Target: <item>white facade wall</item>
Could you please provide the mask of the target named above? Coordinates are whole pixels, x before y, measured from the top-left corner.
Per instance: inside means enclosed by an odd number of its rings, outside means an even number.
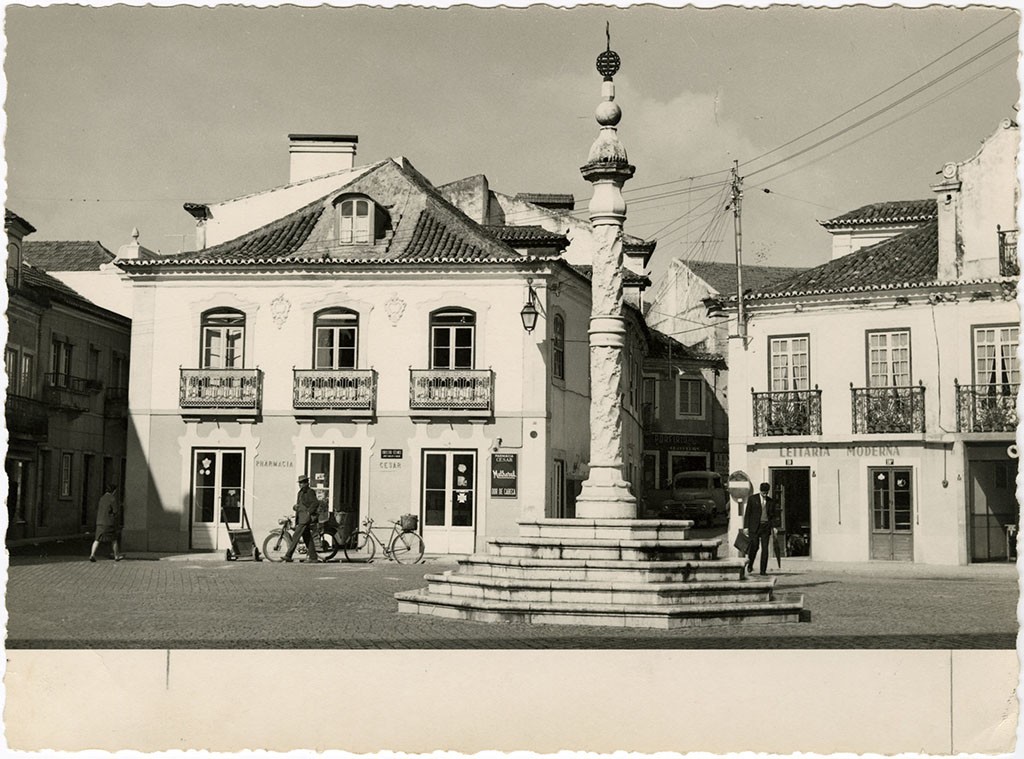
[[[1017,157],[1020,146],[1019,130],[1007,120],[972,158],[959,164],[958,171],[961,187],[955,198],[960,223],[957,231],[960,237],[958,243],[963,251],[963,277],[967,279],[999,276],[999,257],[997,228],[1012,230],[1017,228],[1016,213],[1019,197],[1019,186],[1017,180]]]
[[[46,272],[51,276],[61,281],[92,302],[115,313],[131,318],[133,297],[130,283],[122,279],[118,270],[110,265],[105,265],[94,271],[60,271]]]
[[[894,296],[858,306],[851,302],[760,312],[749,326],[749,346],[744,350],[740,339],[732,339],[729,362],[733,391],[730,406],[730,468],[747,472],[754,484],[769,480],[772,468],[807,467],[811,470],[811,542],[813,559],[840,561],[869,560],[870,508],[868,473],[869,467],[908,466],[914,470],[914,562],[938,564],[964,564],[967,560],[964,436],[957,433],[954,381],[972,385],[972,328],[980,325],[1019,323],[1019,308],[997,293],[994,300],[971,301],[967,292],[959,300],[930,305],[923,296],[911,305],[897,305]],[[910,330],[912,384],[924,383],[926,420],[924,434],[854,434],[851,389],[868,386],[866,337],[869,330]],[[769,391],[769,338],[787,335],[809,335],[811,385],[821,388],[822,434],[787,438],[755,437],[751,391]],[[976,435],[983,440],[1013,442],[1013,433]],[[730,525],[730,544],[739,526],[735,518]]]
[[[296,475],[304,471],[307,448],[361,448],[360,514],[381,521],[406,513],[421,514],[421,455],[423,450],[473,450],[477,457],[477,512],[474,549],[482,549],[488,536],[516,534],[518,519],[543,517],[552,505],[552,459],[561,459],[571,480],[585,477],[589,445],[587,346],[590,295],[584,281],[563,283],[556,296],[535,280],[542,316],[532,334],[524,332],[519,314],[526,297],[525,277],[508,274],[392,274],[367,277],[295,278],[227,275],[200,279],[165,277],[156,282],[136,281],[131,380],[126,540],[130,546],[152,550],[184,550],[190,548],[191,450],[195,448],[242,448],[245,452],[245,508],[260,540],[294,504]],[[429,314],[445,306],[468,308],[476,312],[476,368],[494,370],[494,418],[414,420],[409,408],[409,370],[429,368]],[[292,407],[292,369],[312,367],[314,312],[338,305],[359,312],[358,368],[377,370],[377,415],[371,420],[317,418],[312,424]],[[245,367],[263,369],[262,414],[254,420],[187,421],[196,412],[179,408],[179,369],[199,367],[201,314],[214,307],[232,307],[246,314]],[[515,499],[490,498],[490,456],[493,451],[518,454],[518,493]],[[566,321],[566,380],[549,380],[550,322],[557,311]],[[625,425],[639,460],[639,424],[631,416]],[[381,449],[402,449],[401,461],[381,459]],[[428,542],[427,551],[444,552]]]

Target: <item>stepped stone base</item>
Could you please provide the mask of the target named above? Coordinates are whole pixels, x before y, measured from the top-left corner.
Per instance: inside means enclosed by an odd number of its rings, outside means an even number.
[[[746,623],[797,622],[802,618],[803,600],[799,594],[781,596],[774,593],[775,580],[746,578],[743,558],[717,558],[721,540],[687,540],[693,522],[670,520],[605,519],[545,519],[520,523],[520,537],[491,539],[486,554],[475,554],[459,561],[459,570],[426,575],[427,588],[396,593],[400,612],[488,622],[516,622],[671,629],[697,626]]]

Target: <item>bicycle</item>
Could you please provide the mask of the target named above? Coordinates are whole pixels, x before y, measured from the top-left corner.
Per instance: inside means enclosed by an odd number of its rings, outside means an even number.
[[[294,526],[291,516],[286,516],[278,519],[279,527],[271,531],[265,539],[263,545],[263,556],[271,561],[280,562],[283,558],[294,538]],[[334,558],[341,549],[340,528],[336,520],[332,516],[328,521],[317,525],[317,533],[311,538],[317,542],[317,552],[319,560],[325,562]],[[296,552],[302,557],[307,557],[307,549],[304,540],[296,548]]]
[[[383,552],[384,556],[399,563],[416,564],[422,559],[425,547],[423,540],[415,531],[419,519],[414,515],[404,515],[398,520],[392,522],[392,531],[387,546],[373,531],[374,519],[367,517],[362,523],[364,529],[355,533],[343,547],[347,561],[373,561],[378,545]]]

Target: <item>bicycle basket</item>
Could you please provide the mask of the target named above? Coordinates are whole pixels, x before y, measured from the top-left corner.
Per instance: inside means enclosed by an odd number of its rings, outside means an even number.
[[[400,516],[400,526],[403,531],[415,531],[418,526],[418,516],[410,514],[407,514]]]

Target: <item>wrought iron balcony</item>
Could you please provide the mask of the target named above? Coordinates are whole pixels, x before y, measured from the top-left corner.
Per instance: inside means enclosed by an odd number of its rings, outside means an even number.
[[[494,377],[492,370],[418,370],[410,369],[410,409],[418,411],[454,413],[461,415],[490,415],[493,410],[493,399]]]
[[[48,420],[47,405],[38,400],[22,396],[8,394],[5,403],[5,417],[7,429],[12,438],[27,438],[41,442],[46,440],[48,435]]]
[[[923,433],[925,429],[925,389],[923,385],[915,386],[878,387],[854,388],[851,382],[852,408],[852,432],[862,434],[899,433]]]
[[[810,390],[754,392],[752,388],[754,436],[821,435],[821,391],[816,387]]]
[[[48,373],[44,375],[45,387],[49,389],[66,390],[70,392],[85,395],[92,394],[102,388],[102,383],[97,380],[83,378],[65,373]]]
[[[1016,398],[1020,387],[1017,383],[974,385],[961,385],[954,379],[956,402],[957,428],[959,432],[971,433],[990,432],[1014,432],[1017,426]]]
[[[83,413],[91,410],[91,400],[89,396],[96,390],[94,381],[64,373],[46,373],[44,377],[43,397],[46,404],[53,408],[72,413]]]
[[[195,409],[248,409],[259,410],[261,403],[262,371],[258,369],[189,369],[181,368],[180,373],[180,407]]]
[[[1019,263],[1017,255],[1017,246],[1018,230],[1002,230],[997,225],[997,230],[999,241],[999,250],[1000,272],[1000,276],[1019,276],[1020,272]]]
[[[377,376],[375,370],[301,370],[295,369],[293,381],[293,405],[294,409],[333,410],[374,413],[376,404]]]

